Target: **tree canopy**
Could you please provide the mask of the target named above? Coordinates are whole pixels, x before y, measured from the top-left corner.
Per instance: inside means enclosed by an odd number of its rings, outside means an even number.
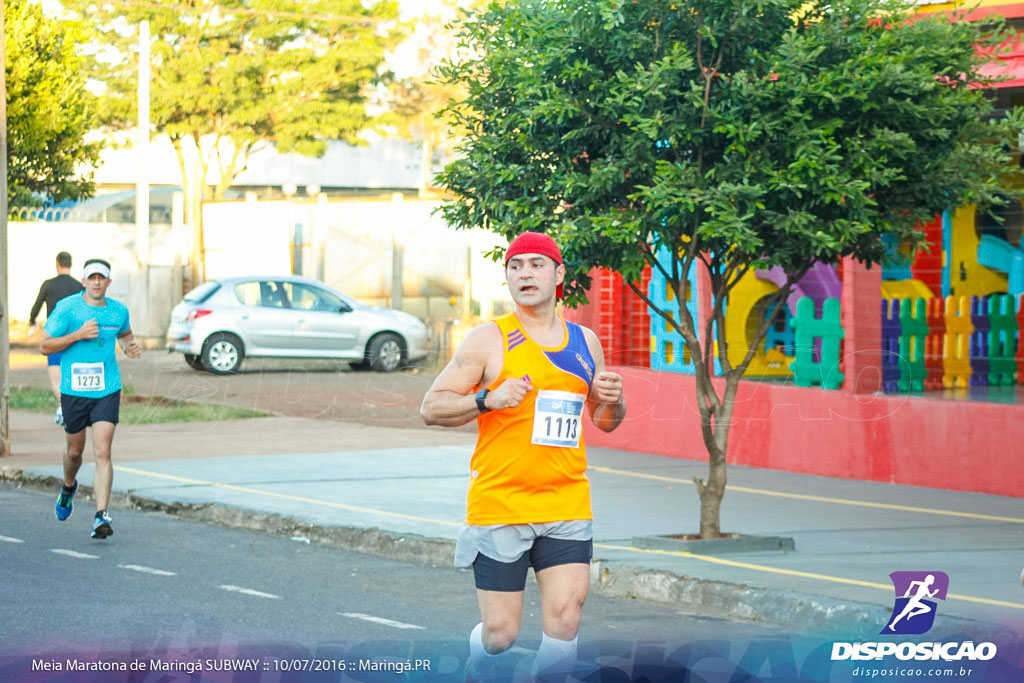
[[[245,167],[249,155],[261,145],[273,144],[278,151],[322,156],[328,140],[342,139],[354,143],[374,121],[366,106],[371,87],[380,77],[385,51],[396,37],[382,26],[396,16],[395,2],[387,0],[367,4],[356,0],[312,0],[299,5],[272,0],[221,0],[183,9],[179,3],[160,0],[150,3],[97,3],[92,0],[66,0],[64,4],[92,22],[104,47],[114,48],[118,58],[97,76],[106,86],[106,112],[124,127],[135,125],[138,64],[138,26],[143,20],[150,22],[152,76],[150,117],[154,133],[168,135],[178,151],[187,195],[194,178],[205,178],[207,169],[216,164],[221,180],[214,193],[219,196]],[[199,165],[198,174],[186,163],[187,157]]]
[[[57,202],[91,196],[93,189],[91,174],[98,161],[99,143],[87,141],[87,135],[96,123],[97,100],[86,88],[85,69],[89,59],[79,51],[86,38],[85,28],[73,21],[45,17],[39,4],[28,0],[7,0],[5,7],[6,70],[8,146],[7,152],[9,205],[14,206],[36,206],[48,201]]]
[[[150,119],[153,134],[168,136],[177,154],[184,200],[185,220],[193,228],[193,282],[204,279],[203,237],[201,201],[209,196],[219,199],[245,169],[252,152],[272,144],[278,152],[322,156],[330,139],[357,143],[374,118],[367,105],[373,85],[385,75],[382,66],[386,50],[397,38],[396,32],[387,28],[397,14],[394,0],[312,0],[299,4],[277,0],[223,0],[193,5],[164,0],[141,3],[103,3],[92,0],[62,0],[67,7],[92,23],[105,54],[115,56],[93,75],[107,88],[103,101],[105,121],[126,129],[137,122],[138,45],[141,22],[149,22],[151,58]]]
[[[661,269],[677,294],[678,310],[651,309],[679,329],[695,362],[704,440],[711,460],[711,481],[700,483],[703,535],[717,535],[717,503],[725,488],[724,458],[737,384],[771,320],[764,320],[744,362],[733,368],[726,354],[723,307],[730,288],[752,269],[782,266],[789,279],[773,300],[784,300],[793,284],[816,262],[835,263],[847,256],[871,265],[885,258],[884,234],[913,248],[925,243],[919,224],[954,206],[994,201],[1010,166],[1009,146],[1022,119],[996,120],[977,68],[983,63],[976,46],[993,46],[1005,37],[999,24],[979,25],[937,17],[914,17],[912,3],[901,0],[844,0],[840,3],[799,0],[512,0],[466,17],[461,34],[473,57],[444,67],[444,77],[467,88],[467,96],[449,109],[453,121],[467,130],[461,158],[448,166],[440,179],[457,197],[443,212],[457,228],[483,226],[509,237],[529,229],[549,232],[559,241],[566,259],[569,303],[583,299],[591,267],[604,266],[637,281],[645,265]],[[683,289],[695,262],[707,267],[712,287],[712,317],[700,334],[684,303]],[[721,395],[710,380],[715,333],[726,385]]]

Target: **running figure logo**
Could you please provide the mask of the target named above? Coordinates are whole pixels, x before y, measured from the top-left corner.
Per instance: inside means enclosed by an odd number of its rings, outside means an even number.
[[[894,586],[896,597],[892,615],[886,627],[882,630],[880,634],[923,634],[932,627],[936,613],[936,602],[930,598],[945,600],[947,594],[949,579],[945,573],[937,571],[902,571],[889,574]]]

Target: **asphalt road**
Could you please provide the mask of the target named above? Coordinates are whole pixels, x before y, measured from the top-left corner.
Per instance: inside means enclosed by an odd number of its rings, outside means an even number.
[[[118,356],[124,384],[137,394],[200,402],[221,403],[288,416],[341,421],[355,421],[375,426],[424,428],[418,412],[423,396],[437,373],[431,368],[409,367],[390,373],[351,370],[346,362],[332,360],[246,359],[239,374],[220,376],[194,370],[186,364],[181,354],[146,350],[138,361]],[[44,361],[33,348],[23,347],[12,351],[12,384],[49,387]],[[476,427],[472,424],[459,429],[474,432]]]
[[[0,622],[0,680],[20,680],[33,661],[67,661],[68,657],[187,661],[258,658],[265,673],[274,673],[280,661],[349,660],[430,661],[431,678],[460,677],[467,650],[464,638],[479,618],[470,571],[405,563],[314,545],[304,541],[203,525],[160,514],[115,510],[113,536],[102,542],[88,537],[92,506],[85,502],[66,523],[55,521],[52,496],[0,485],[0,563],[4,575],[0,588],[4,617]],[[695,616],[652,603],[591,595],[586,606],[580,648],[582,657],[612,652],[620,659],[676,651],[711,641],[742,643],[773,636],[768,628],[755,624]],[[527,586],[522,634],[515,655],[526,667],[542,631],[536,583]]]

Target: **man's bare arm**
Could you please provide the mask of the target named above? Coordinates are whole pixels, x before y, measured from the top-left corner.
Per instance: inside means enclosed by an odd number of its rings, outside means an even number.
[[[65,350],[77,341],[96,338],[99,334],[98,324],[96,320],[92,319],[83,324],[79,329],[74,332],[58,337],[52,337],[44,330],[43,336],[40,346],[40,350],[43,355],[50,355]]]
[[[610,432],[616,429],[622,422],[626,414],[626,408],[621,375],[605,370],[603,349],[599,339],[591,330],[584,328],[584,334],[588,347],[595,362],[595,374],[590,386],[587,402],[588,411],[594,424],[603,431]]]
[[[141,346],[135,339],[131,330],[130,329],[117,337],[121,345],[121,346],[127,357],[132,358],[141,358]]]
[[[499,327],[493,324],[484,324],[471,331],[460,345],[453,358],[436,379],[426,394],[421,405],[420,414],[426,424],[453,427],[461,426],[470,422],[480,415],[473,392],[476,387],[483,385],[489,359],[497,352],[501,352]]]

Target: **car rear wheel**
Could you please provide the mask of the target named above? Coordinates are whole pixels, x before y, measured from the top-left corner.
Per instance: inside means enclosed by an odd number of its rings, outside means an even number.
[[[184,358],[187,364],[194,369],[198,370],[202,370],[204,368],[201,357],[195,354],[188,354],[184,354]]]
[[[393,372],[400,367],[404,358],[404,348],[400,337],[391,333],[383,333],[373,338],[368,346],[366,356],[372,368],[379,372]]]
[[[204,345],[202,356],[202,363],[205,368],[215,374],[225,375],[237,372],[244,358],[244,354],[240,340],[233,335],[225,333],[217,333],[210,336]]]

